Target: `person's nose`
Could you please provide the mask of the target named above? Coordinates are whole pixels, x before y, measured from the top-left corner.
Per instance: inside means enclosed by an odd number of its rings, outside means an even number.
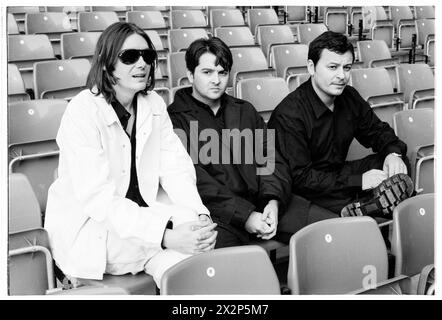
[[[338,68],[336,73],[336,77],[340,79],[345,79],[345,73],[343,68],[341,67],[342,68]]]
[[[214,84],[218,84],[220,82],[220,78],[218,73],[216,72],[214,72],[212,76],[212,81]]]

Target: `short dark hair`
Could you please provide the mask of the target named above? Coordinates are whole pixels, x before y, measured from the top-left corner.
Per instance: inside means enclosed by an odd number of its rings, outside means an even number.
[[[133,23],[120,22],[116,22],[105,29],[100,36],[97,43],[94,55],[92,59],[92,65],[87,78],[87,86],[91,91],[96,88],[95,95],[102,93],[108,103],[116,99],[115,92],[112,86],[116,84],[116,80],[113,74],[120,50],[125,40],[132,34],[138,34],[144,38],[150,48],[155,50],[153,43],[145,32]],[[155,68],[158,61],[156,58],[151,64],[148,82],[145,89],[140,92],[147,95],[147,91],[153,89],[155,85]]]
[[[220,65],[225,70],[230,72],[233,62],[232,54],[228,46],[220,39],[216,37],[211,37],[213,38],[207,39],[203,38],[193,41],[186,51],[185,57],[187,69],[193,74],[195,69],[199,64],[199,60],[202,55],[207,52],[211,53],[216,56],[215,65]]]
[[[314,65],[319,61],[323,49],[327,49],[333,52],[340,54],[344,54],[349,51],[350,51],[353,57],[353,63],[355,59],[354,47],[345,35],[336,32],[330,31],[326,31],[317,37],[309,43],[308,59],[312,60]]]

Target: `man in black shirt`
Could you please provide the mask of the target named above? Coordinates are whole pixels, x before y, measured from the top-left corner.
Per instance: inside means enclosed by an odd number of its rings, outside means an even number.
[[[212,219],[216,221],[218,234],[215,248],[248,244],[255,236],[264,239],[276,238],[287,243],[292,234],[303,226],[297,222],[297,214],[308,209],[309,202],[299,197],[291,197],[290,176],[285,165],[278,154],[274,154],[274,139],[268,139],[269,135],[264,121],[251,104],[246,101],[229,96],[225,92],[233,60],[229,48],[219,38],[197,40],[190,45],[186,53],[187,75],[193,87],[178,90],[172,104],[167,108],[176,132],[182,139],[194,162],[197,176],[197,187],[203,202],[210,211]],[[236,136],[241,136],[237,145],[233,142]],[[260,159],[260,155],[267,159]]]
[[[317,205],[342,216],[357,215],[389,215],[398,203],[412,194],[412,183],[407,174],[406,144],[397,137],[392,129],[387,123],[380,121],[369,105],[353,87],[347,85],[354,60],[354,50],[352,45],[344,35],[329,30],[312,41],[309,46],[308,61],[308,71],[312,77],[289,95],[276,107],[267,126],[276,130],[276,148],[288,163],[292,181],[292,191],[306,198]],[[353,137],[357,139],[363,146],[372,148],[375,153],[357,161],[345,161]]]

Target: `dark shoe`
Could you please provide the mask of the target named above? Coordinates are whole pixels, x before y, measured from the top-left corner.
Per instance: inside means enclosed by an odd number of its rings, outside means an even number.
[[[413,183],[409,176],[402,174],[397,174],[385,180],[375,188],[373,190],[373,197],[364,202],[355,202],[344,207],[341,212],[341,217],[356,216],[360,216],[387,217],[391,217],[393,210],[398,204],[412,195],[413,191]]]

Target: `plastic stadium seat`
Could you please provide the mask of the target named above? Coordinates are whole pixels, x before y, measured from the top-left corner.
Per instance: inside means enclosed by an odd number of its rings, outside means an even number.
[[[392,252],[395,256],[395,276],[402,275],[413,276],[420,273],[425,266],[434,263],[434,236],[435,194],[423,194],[405,200],[394,209],[393,218]]]
[[[257,32],[256,36],[258,44],[261,46],[262,50],[269,61],[270,61],[270,56],[271,48],[278,45],[295,43],[295,39],[289,26],[287,25],[274,25],[270,26],[257,26]]]
[[[428,65],[433,68],[434,68],[435,64],[435,57],[436,59],[435,52],[435,39],[431,39],[427,41],[427,44],[425,53],[428,58]]]
[[[13,14],[14,17],[17,23],[20,34],[25,32],[25,15],[28,13],[39,13],[41,9],[37,6],[8,6],[7,8],[7,12]]]
[[[252,245],[241,246],[218,249],[192,256],[184,260],[167,270],[163,276],[161,284],[161,295],[200,294],[269,294],[276,295],[280,294],[280,288],[278,278],[271,262],[265,250],[258,246]]]
[[[383,68],[368,68],[366,69],[356,69],[351,71],[351,75],[352,85],[371,106],[376,114],[381,120],[387,122],[391,127],[393,124],[393,114],[397,112],[405,109],[405,102],[402,94],[395,93],[387,70]]]
[[[303,22],[307,21],[307,6],[286,6],[285,9],[287,16],[287,22],[290,23],[296,23]]]
[[[241,12],[239,9],[231,9],[227,8],[223,9],[219,9],[215,7],[215,9],[210,10],[210,23],[213,31],[219,27],[240,26],[244,26],[245,22]]]
[[[252,78],[240,80],[237,85],[237,97],[251,103],[264,119],[266,122],[270,118],[270,114],[279,103],[288,95],[289,91],[287,84],[283,78],[276,78],[269,77],[265,78]]]
[[[35,63],[34,68],[34,81],[35,95],[36,99],[55,99],[64,99],[69,100],[86,87],[87,77],[91,66],[90,63],[87,59],[70,59],[66,60],[60,60],[40,62]]]
[[[170,52],[175,52],[187,49],[190,44],[194,41],[201,38],[208,38],[208,33],[204,30],[206,29],[197,28],[193,29],[177,29],[168,31],[169,41],[169,48]]]
[[[308,73],[301,73],[297,74],[292,74],[287,77],[286,81],[288,85],[289,89],[290,92],[294,91],[297,88],[303,83],[307,81],[310,77],[310,74]]]
[[[7,26],[7,34],[9,35],[13,34],[17,34],[21,33],[19,31],[18,25],[14,17],[11,13],[8,13],[7,18],[8,23]]]
[[[352,34],[358,34],[359,32],[359,21],[363,19],[362,14],[362,7],[360,6],[352,6],[349,8],[350,16],[350,23],[352,27]]]
[[[9,133],[8,137],[9,165],[9,173],[17,172],[24,173],[28,178],[38,199],[41,210],[45,212],[47,197],[47,192],[54,179],[55,171],[58,165],[58,157],[59,151],[55,141],[61,119],[67,105],[67,101],[56,99],[41,99],[17,102],[8,103],[8,115],[9,119],[8,123]]]
[[[320,221],[307,226],[293,235],[290,241],[290,255],[287,284],[293,294],[344,294],[362,288],[367,280],[368,274],[374,276],[375,283],[387,280],[388,264],[386,247],[378,226],[372,218],[366,216],[362,217],[337,218]]]
[[[435,10],[434,6],[416,6],[414,11],[416,16],[416,19],[434,19],[435,17]]]
[[[399,46],[399,50],[404,49],[410,49],[412,46],[412,35],[417,34],[415,22],[412,11],[409,6],[391,6],[391,14],[393,22],[394,27],[396,28],[396,32],[397,36],[400,40]]]
[[[417,33],[417,45],[421,46],[422,48],[426,48],[427,44],[429,40],[434,39],[435,33],[435,19],[421,19],[415,21],[416,25]]]
[[[30,100],[30,96],[26,91],[24,83],[20,72],[15,64],[8,64],[8,72],[7,70],[8,76],[8,102]]]
[[[238,46],[243,46],[254,45],[255,41],[250,29],[246,26],[242,27],[219,27],[215,29],[215,36],[219,38],[224,42],[225,42],[227,46],[231,47]]]
[[[348,11],[346,7],[327,7],[325,13],[325,24],[329,30],[340,33],[345,34],[349,33],[347,28],[349,21],[348,15]]]
[[[144,30],[151,29],[157,30],[158,32],[163,31],[162,33],[167,30],[166,22],[161,12],[159,11],[126,11],[126,21],[135,24]]]
[[[307,45],[315,38],[323,33],[328,30],[325,24],[321,23],[317,24],[309,23],[305,24],[300,24],[298,25],[297,38],[298,42],[303,44],[307,44]]]
[[[160,36],[156,30],[145,30],[145,33],[148,35],[154,46],[158,56],[158,64],[157,68],[159,68],[160,74],[155,74],[155,82],[156,80],[155,86],[168,87],[168,79],[164,77],[167,73],[167,63],[168,49],[163,48],[163,43]]]
[[[188,28],[207,28],[207,23],[206,18],[201,10],[171,10],[171,29]]]
[[[260,47],[252,46],[254,47],[241,47],[231,48],[232,55],[233,59],[233,63],[231,71],[229,76],[228,87],[233,87],[233,91],[235,95],[236,89],[236,84],[240,79],[256,77],[262,77],[275,76],[276,74],[275,69],[269,69],[268,66],[267,61]]]
[[[91,60],[93,56],[95,51],[96,45],[101,34],[101,32],[76,32],[72,33],[66,33],[61,35],[61,55],[62,59],[85,58]]]
[[[433,193],[435,192],[435,184],[434,182],[435,178],[434,171],[435,163],[434,155],[429,155],[421,158],[417,161],[416,165],[415,184],[415,188],[416,192],[420,194]]]
[[[117,13],[117,15],[120,21],[125,21],[126,17],[126,13],[129,9],[130,11],[130,7],[124,6],[92,6],[91,9],[91,11],[106,12],[108,11]]]
[[[404,93],[405,100],[408,104],[408,109],[411,109],[429,107],[434,108],[435,98],[435,80],[434,75],[430,67],[426,64],[402,64],[398,66],[399,82],[399,90]]]
[[[168,69],[169,87],[171,88],[184,85],[189,84],[189,81],[187,77],[187,70],[185,60],[185,52],[174,52],[169,54],[168,59]]]
[[[46,9],[47,12],[63,12],[67,14],[70,20],[71,26],[73,30],[77,31],[78,29],[78,14],[79,12],[90,11],[90,7],[80,6],[47,6]]]
[[[276,69],[276,73],[278,77],[281,77],[286,79],[289,75],[294,74],[307,73],[308,46],[304,44],[286,44],[272,47],[270,57],[270,66]]]
[[[12,35],[8,36],[8,62],[16,64],[22,75],[26,88],[33,89],[33,64],[38,61],[51,60],[55,59],[54,52],[50,41],[47,35],[40,34],[38,35]]]
[[[106,274],[103,276],[103,280],[85,279],[78,279],[81,284],[89,287],[102,288],[101,290],[108,290],[111,288],[118,288],[128,295],[156,295],[156,285],[153,279],[153,277],[143,272],[137,274],[113,275]],[[83,287],[79,287],[80,290]]]
[[[112,24],[120,21],[116,13],[117,12],[109,11],[103,12],[79,12],[78,17],[78,32],[93,31],[102,31]]]
[[[279,24],[279,20],[274,9],[267,9],[264,8],[260,9],[248,9],[247,12],[247,23],[253,35],[256,35],[257,27],[257,26],[262,25],[275,24]]]

